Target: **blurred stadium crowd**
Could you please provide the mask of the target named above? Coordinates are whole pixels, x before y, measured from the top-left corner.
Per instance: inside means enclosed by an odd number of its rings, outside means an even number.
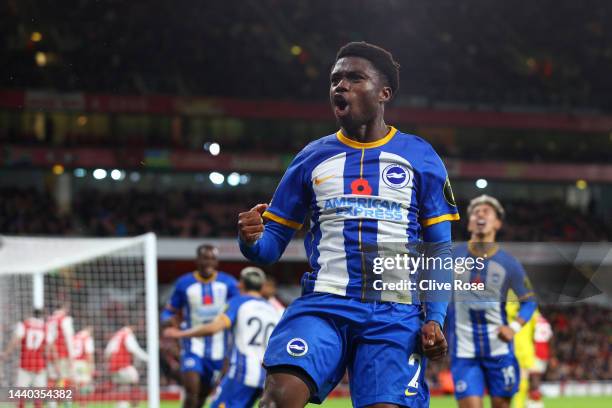
[[[264,194],[247,194],[241,192],[214,194],[190,190],[181,191],[169,190],[162,193],[131,190],[126,192],[104,192],[97,190],[87,190],[75,195],[71,213],[62,216],[50,194],[31,189],[17,188],[2,188],[0,192],[3,199],[0,203],[0,231],[7,234],[103,236],[131,236],[153,231],[162,237],[236,237],[236,218],[238,213],[247,210],[249,205],[269,201],[270,197]],[[600,220],[589,211],[582,212],[555,199],[534,204],[528,200],[504,201],[509,217],[500,233],[500,241],[554,241],[583,242],[606,241],[612,239],[612,226]],[[459,241],[468,239],[466,216],[454,227],[454,238]]]
[[[554,334],[552,342],[553,356],[550,363],[544,379],[554,381],[570,379],[581,380],[612,380],[612,311],[608,308],[595,305],[584,304],[577,306],[567,307],[556,305],[547,305],[543,309],[553,328]]]
[[[10,62],[0,67],[0,86],[7,88],[44,88],[121,93],[157,93],[312,99],[320,100],[325,94],[329,66],[338,45],[357,37],[385,43],[402,64],[403,98],[415,103],[450,102],[494,106],[506,105],[612,109],[609,93],[612,88],[612,32],[606,29],[606,22],[612,19],[606,0],[579,2],[568,0],[542,0],[517,7],[502,0],[415,2],[385,0],[372,7],[369,1],[346,2],[288,2],[279,0],[169,3],[164,1],[142,2],[72,0],[59,2],[39,2],[10,0],[0,4],[0,38],[4,39],[0,59]],[[31,64],[39,38],[29,36],[33,29],[46,34],[38,49],[46,54],[37,61],[48,68],[44,71]]]

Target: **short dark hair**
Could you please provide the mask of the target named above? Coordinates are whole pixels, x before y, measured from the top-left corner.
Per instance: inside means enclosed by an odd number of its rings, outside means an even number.
[[[213,245],[209,244],[202,244],[198,246],[196,250],[196,256],[199,256],[202,251],[209,250],[213,251],[217,248]]]
[[[342,58],[350,56],[359,57],[366,59],[371,62],[374,67],[385,77],[394,95],[399,88],[399,63],[395,61],[391,53],[381,47],[363,41],[361,42],[351,42],[341,47],[336,56],[336,61]]]

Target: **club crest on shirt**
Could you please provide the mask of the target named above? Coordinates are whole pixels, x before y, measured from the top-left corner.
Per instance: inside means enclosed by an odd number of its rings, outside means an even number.
[[[448,204],[452,205],[452,206],[456,207],[456,203],[454,195],[451,186],[450,181],[447,176],[444,186],[443,191],[444,197]]]
[[[305,355],[308,351],[308,345],[303,339],[299,338],[292,338],[287,344],[286,351],[291,355],[295,357],[300,357]]]
[[[391,164],[383,170],[382,178],[386,185],[394,189],[399,189],[405,187],[410,181],[411,174],[409,170],[406,166],[398,164]]]

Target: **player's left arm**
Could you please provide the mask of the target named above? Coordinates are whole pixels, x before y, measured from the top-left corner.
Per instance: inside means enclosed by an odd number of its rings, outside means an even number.
[[[534,291],[527,275],[523,267],[518,261],[514,261],[514,265],[510,273],[510,287],[516,295],[520,303],[520,307],[517,315],[513,321],[506,325],[500,327],[498,336],[502,341],[510,342],[513,338],[515,334],[519,332],[526,322],[530,320],[537,308],[537,304]]]
[[[74,328],[73,319],[71,316],[67,316],[62,320],[61,327],[62,332],[65,340],[69,358],[71,361],[74,357],[75,352],[73,343],[74,333],[75,335]]]
[[[425,355],[432,360],[436,360],[445,356],[448,350],[448,345],[442,330],[450,297],[450,291],[437,291],[434,293],[426,293],[425,304],[425,323],[422,328],[421,332],[422,336],[422,348]],[[426,244],[425,257],[439,257],[443,259],[451,256],[451,226],[449,221],[444,221],[430,226],[424,229],[423,234],[423,238]],[[440,269],[435,267],[427,272],[427,279],[433,279],[440,283],[450,283],[452,279],[452,271],[444,268],[444,263],[443,261]]]
[[[428,146],[424,152],[422,169],[420,173],[418,196],[420,206],[419,219],[423,229],[423,237],[426,247],[424,255],[429,258],[439,258],[443,260],[451,257],[451,228],[450,221],[458,220],[459,216],[446,169],[442,161],[432,147]],[[437,290],[425,292],[425,324],[422,329],[422,346],[424,354],[428,357],[435,360],[443,357],[449,349],[442,330],[452,291],[448,290]],[[452,270],[448,268],[450,262],[433,262],[434,267],[426,271],[425,278],[435,280],[439,283],[452,283]]]
[[[90,367],[90,370],[93,371],[95,363],[94,358],[95,348],[94,341],[92,337],[88,337],[86,340],[85,345],[85,350],[87,358],[87,361]]]

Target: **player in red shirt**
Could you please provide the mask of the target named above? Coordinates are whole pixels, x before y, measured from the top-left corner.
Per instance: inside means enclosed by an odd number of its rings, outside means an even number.
[[[114,334],[107,345],[104,354],[108,364],[108,369],[111,375],[112,382],[120,388],[131,390],[132,400],[132,406],[137,406],[138,402],[138,391],[135,389],[139,382],[139,375],[134,365],[134,358],[146,363],[148,360],[148,355],[140,346],[134,334],[131,326],[125,326]],[[118,401],[118,408],[124,408],[129,406],[128,401]]]
[[[93,328],[91,326],[87,326],[76,334],[73,338],[74,362],[74,381],[79,393],[85,395],[93,391],[92,382],[94,370],[94,353],[95,349],[94,342],[92,335]]]
[[[55,311],[47,320],[47,328],[49,340],[48,366],[49,386],[69,387],[71,379],[73,378],[73,358],[74,352],[72,343],[74,334],[74,329],[73,320],[69,313],[69,305],[65,305]]]
[[[37,309],[33,311],[33,315],[16,325],[15,331],[13,337],[6,350],[0,354],[0,363],[11,357],[16,348],[20,347],[20,362],[15,384],[16,387],[47,387],[47,382],[45,352],[47,344],[47,339],[45,323],[42,318],[42,311]],[[36,401],[36,406],[42,406],[42,401]],[[21,408],[24,404],[22,400],[19,405]]]
[[[529,396],[526,407],[531,408],[543,408],[544,406],[539,388],[542,376],[546,371],[550,355],[550,341],[553,335],[552,328],[550,324],[541,313],[537,313],[536,317],[533,337],[535,353],[535,363],[530,372],[529,384],[530,386]]]

